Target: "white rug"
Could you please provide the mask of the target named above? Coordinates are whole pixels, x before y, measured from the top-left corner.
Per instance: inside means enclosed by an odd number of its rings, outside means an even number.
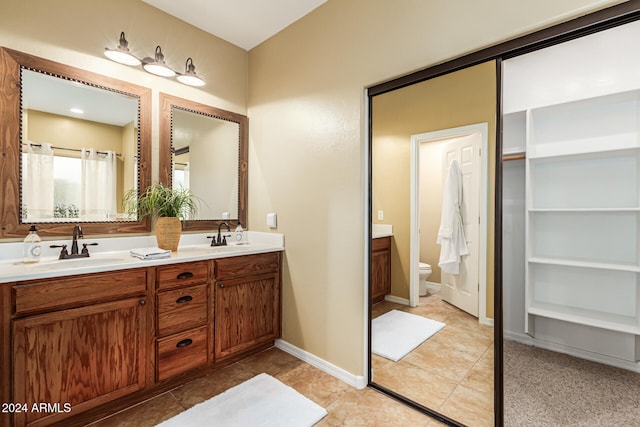
[[[378,355],[396,362],[433,335],[446,326],[444,323],[397,310],[393,310],[372,320],[372,352]]]
[[[323,408],[293,389],[267,374],[263,373],[208,400],[193,407],[158,425],[158,427],[199,427],[204,426],[227,427],[239,427],[270,426],[277,427],[288,426],[293,427],[312,426],[327,415],[327,411]]]

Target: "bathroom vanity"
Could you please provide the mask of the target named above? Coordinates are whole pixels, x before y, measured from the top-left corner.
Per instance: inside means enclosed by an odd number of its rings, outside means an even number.
[[[75,260],[50,260],[31,266],[22,265],[17,261],[3,263],[0,279],[0,305],[2,316],[2,341],[1,376],[12,380],[3,382],[0,400],[7,406],[1,415],[0,424],[10,426],[83,425],[170,389],[270,346],[280,336],[282,243],[274,243],[252,243],[242,246],[215,248],[202,244],[182,247],[169,258],[145,261],[130,257],[127,251],[100,253],[79,262]]]
[[[386,295],[391,293],[391,236],[383,236],[372,239],[372,254],[371,283],[372,281],[371,298],[373,304],[383,301]]]

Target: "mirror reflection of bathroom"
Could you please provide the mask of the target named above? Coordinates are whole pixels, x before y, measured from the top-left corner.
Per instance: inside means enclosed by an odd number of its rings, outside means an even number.
[[[495,146],[496,63],[491,61],[372,97],[372,276],[371,353],[372,382],[435,412],[470,426],[490,426],[494,425],[493,402],[493,285],[492,266],[493,182]]]
[[[629,51],[629,40],[640,40],[640,20],[505,60],[503,65],[503,243],[504,337],[504,425],[578,426],[637,426],[640,419],[640,339],[640,264],[638,228],[640,217],[640,56]]]

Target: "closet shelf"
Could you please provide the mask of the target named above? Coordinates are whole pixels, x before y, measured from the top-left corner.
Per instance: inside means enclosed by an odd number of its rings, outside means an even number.
[[[527,259],[525,285],[526,290],[525,305],[528,314],[632,334],[640,335],[640,260],[638,255],[640,214],[640,92],[636,90],[528,110],[524,122],[512,128],[525,133],[526,149],[526,201],[525,234]],[[533,316],[525,316],[525,331],[534,333]],[[513,121],[522,120],[522,116],[514,116]]]
[[[540,316],[599,328],[637,335],[640,335],[640,325],[637,318],[596,312],[595,311],[579,309],[548,304],[531,303],[528,309],[528,314]]]
[[[536,213],[545,213],[549,212],[554,213],[579,213],[598,212],[602,212],[604,213],[609,212],[613,213],[622,212],[640,212],[640,207],[621,207],[617,208],[529,208],[527,212]]]
[[[636,141],[632,144],[621,144],[615,145],[610,143],[600,147],[587,150],[580,148],[580,142],[574,142],[578,146],[576,149],[558,150],[557,147],[545,149],[538,153],[531,152],[527,153],[527,158],[532,161],[555,160],[577,158],[583,158],[630,153],[636,152],[640,151],[640,146]]]
[[[640,273],[640,266],[636,265],[618,264],[602,262],[580,261],[565,259],[560,259],[537,257],[532,257],[527,261],[531,264],[541,264],[574,267],[595,269],[633,272]]]

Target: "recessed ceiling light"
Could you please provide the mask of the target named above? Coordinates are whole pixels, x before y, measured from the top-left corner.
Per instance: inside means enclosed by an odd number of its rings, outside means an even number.
[[[82,109],[78,108],[71,108],[70,111],[71,112],[75,114],[84,114],[84,111]]]

